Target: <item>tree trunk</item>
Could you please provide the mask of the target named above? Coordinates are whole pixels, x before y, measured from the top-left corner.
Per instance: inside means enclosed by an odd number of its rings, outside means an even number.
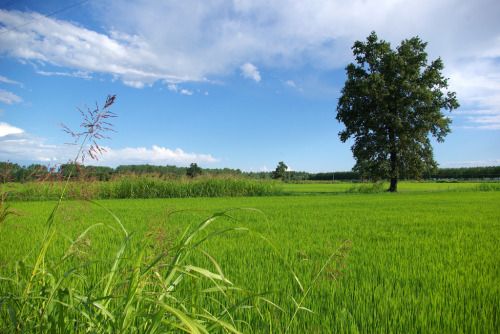
[[[390,186],[388,190],[390,192],[397,192],[397,183],[398,179],[396,177],[392,177],[394,178],[391,178]]]
[[[394,134],[391,128],[389,128],[389,138],[391,147],[390,152],[390,172],[389,174],[391,182],[388,191],[391,192],[397,192],[397,188],[398,174],[397,170],[398,164],[398,159],[396,145],[396,139]]]

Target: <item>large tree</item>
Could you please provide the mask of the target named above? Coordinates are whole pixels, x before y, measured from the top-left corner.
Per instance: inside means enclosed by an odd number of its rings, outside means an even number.
[[[192,178],[196,177],[197,175],[201,175],[202,173],[202,169],[196,164],[198,163],[191,163],[189,168],[187,168],[186,173],[186,175]]]
[[[275,170],[271,174],[272,179],[285,179],[286,175],[286,171],[288,168],[288,166],[282,161],[280,161],[277,166]]]
[[[444,67],[441,57],[428,64],[425,49],[427,44],[417,37],[402,41],[400,46],[393,50],[388,42],[379,39],[373,31],[368,37],[366,42],[357,41],[352,48],[357,64],[351,63],[346,67],[347,79],[338,102],[336,119],[345,125],[345,129],[338,133],[343,143],[353,136],[354,143],[351,149],[356,162],[353,170],[360,172],[363,176],[373,179],[390,178],[390,191],[396,192],[398,179],[405,178],[420,178],[425,170],[433,171],[437,168],[429,136],[434,136],[438,142],[443,142],[445,137],[450,131],[451,120],[440,112],[444,109],[451,111],[459,107],[456,97],[456,93],[447,91],[448,84],[441,72]]]

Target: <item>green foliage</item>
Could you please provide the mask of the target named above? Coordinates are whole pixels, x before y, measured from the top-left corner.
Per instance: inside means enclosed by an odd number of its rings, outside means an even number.
[[[449,168],[438,168],[437,172],[431,173],[430,177],[434,178],[443,179],[449,179],[449,178],[465,180],[468,179],[500,179],[500,166],[491,166],[487,167]]]
[[[478,184],[476,189],[480,191],[500,191],[500,183],[485,182]]]
[[[384,183],[382,182],[376,182],[374,183],[368,184],[364,183],[351,186],[347,191],[349,193],[354,193],[373,194],[379,193],[383,191],[384,191]]]
[[[186,175],[192,178],[197,177],[195,176],[201,175],[202,171],[202,169],[196,164],[198,163],[191,163],[190,167],[186,170]]]
[[[288,166],[282,161],[280,162],[279,162],[275,170],[275,171],[272,172],[271,177],[273,179],[281,179],[281,180],[285,179],[286,175],[286,170],[287,172]]]
[[[186,174],[187,167],[165,166],[147,165],[121,165],[116,168],[97,166],[82,166],[73,172],[73,178],[90,177],[95,180],[100,181],[112,181],[118,178],[126,176],[136,177],[137,176],[146,176],[165,179],[176,179]],[[65,173],[68,174],[71,169],[72,164],[61,166],[55,175],[53,170],[46,166],[38,165],[20,166],[16,164],[8,162],[0,162],[0,164],[11,166],[9,174],[5,179],[9,182],[16,182],[21,183],[51,179],[55,179]],[[450,178],[463,180],[478,179],[491,179],[500,178],[500,166],[487,166],[489,167],[438,168],[437,171],[424,171],[423,178],[445,179]],[[308,180],[321,181],[348,181],[361,180],[360,173],[355,171],[332,172],[320,173],[310,173],[302,171],[287,171],[285,174],[285,181],[304,181]],[[255,179],[265,180],[271,178],[272,172],[261,172],[257,173],[249,172],[243,172],[239,169],[235,170],[227,168],[221,169],[212,169],[206,168],[202,170],[202,174],[214,176],[240,176]]]
[[[450,130],[449,125],[452,121],[441,113],[442,108],[451,111],[459,106],[454,92],[443,93],[448,88],[447,80],[440,74],[444,67],[440,58],[428,64],[425,50],[426,44],[417,37],[403,41],[396,50],[392,50],[389,43],[379,39],[373,31],[365,43],[358,41],[354,43],[353,50],[357,65],[351,63],[346,69],[348,78],[343,89],[338,103],[336,119],[345,125],[345,129],[338,133],[342,142],[346,142],[351,136],[355,139],[351,149],[356,160],[356,164],[353,169],[374,180],[389,178],[391,180],[390,191],[397,191],[397,180],[401,178],[420,178],[425,171],[437,169],[437,164],[434,159],[429,135],[436,137],[438,142],[442,142]]]

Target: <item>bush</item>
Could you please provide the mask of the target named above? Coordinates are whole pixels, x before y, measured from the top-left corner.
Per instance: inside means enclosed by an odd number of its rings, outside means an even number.
[[[476,190],[481,191],[500,191],[500,183],[488,182],[484,182],[476,186]]]
[[[384,191],[385,184],[382,182],[378,182],[374,183],[365,184],[367,183],[365,183],[357,185],[354,185],[347,190],[347,193],[356,193],[371,194],[380,193]]]

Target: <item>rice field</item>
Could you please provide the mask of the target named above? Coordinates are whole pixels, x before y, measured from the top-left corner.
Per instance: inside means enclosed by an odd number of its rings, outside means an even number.
[[[189,224],[196,225],[213,213],[232,208],[254,208],[266,214],[245,210],[230,212],[240,221],[220,220],[208,227],[199,238],[221,229],[244,225],[269,238],[290,264],[305,288],[312,288],[294,318],[297,303],[304,296],[283,260],[267,243],[246,233],[235,231],[215,236],[200,246],[217,261],[228,280],[257,293],[274,292],[265,296],[282,309],[260,302],[261,315],[254,309],[245,309],[235,312],[235,325],[241,332],[312,333],[448,332],[459,333],[498,333],[500,326],[500,251],[500,192],[475,191],[475,185],[463,192],[446,188],[423,192],[406,183],[399,186],[403,193],[358,194],[354,193],[287,196],[100,200],[96,202],[115,213],[129,232],[135,231],[130,243],[138,247],[151,222],[162,222],[172,232],[163,242],[174,243]],[[54,205],[51,201],[38,202],[14,202],[11,206],[27,212],[25,216],[10,220],[0,232],[0,276],[10,275],[11,264],[27,256],[43,232],[44,224]],[[104,223],[119,231],[118,223],[101,206],[81,206],[67,201],[55,224],[67,237],[74,238],[92,224]],[[74,258],[74,263],[108,258],[117,251],[124,238],[108,227],[98,226],[89,236],[89,247],[81,251],[84,259]],[[343,274],[324,276],[313,282],[318,269],[342,238],[352,241],[345,267],[334,267]],[[310,185],[285,185],[285,191],[332,192],[336,184]],[[60,232],[48,251],[48,258],[63,254],[71,243]],[[92,280],[97,281],[105,274],[106,267],[88,266],[80,270]],[[199,253],[191,259],[193,265],[204,266],[215,272],[213,263]],[[3,309],[0,328],[5,328],[8,317]],[[162,220],[168,214],[169,210],[181,211]],[[461,184],[447,184],[443,188]]]
[[[478,190],[485,185],[489,186],[498,190],[500,187],[500,183],[488,182],[426,182],[402,181],[398,183],[398,192],[402,193],[409,192],[431,192],[454,191],[471,191]],[[283,186],[285,192],[300,193],[334,193],[357,192],[360,188],[369,186],[370,184],[342,182],[305,182],[300,184],[286,183]],[[385,190],[390,186],[386,183],[382,185],[382,189]]]

